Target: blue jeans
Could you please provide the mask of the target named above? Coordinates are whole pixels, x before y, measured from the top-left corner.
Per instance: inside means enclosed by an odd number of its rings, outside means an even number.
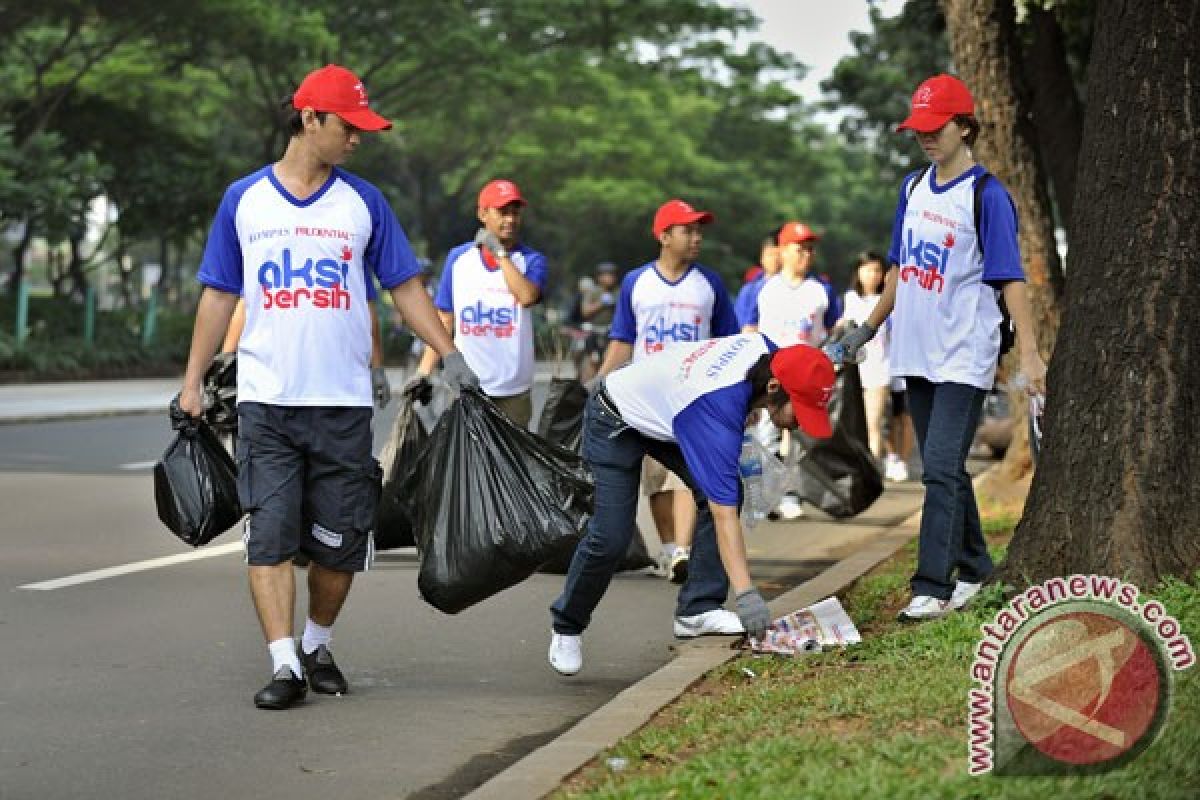
[[[584,631],[626,552],[636,528],[636,514],[643,457],[649,455],[677,474],[692,491],[699,509],[689,563],[688,578],[678,593],[676,616],[691,616],[723,607],[728,591],[728,581],[717,547],[715,527],[706,496],[698,489],[677,444],[646,438],[608,410],[595,396],[586,405],[583,438],[583,455],[593,472],[595,483],[594,515],[574,554],[563,591],[551,607],[554,632],[576,636]]]
[[[964,467],[978,423],[985,394],[983,390],[964,384],[931,382],[919,377],[906,377],[908,402],[923,463],[923,482],[926,490],[920,527],[917,569],[911,580],[912,594],[948,600],[953,592],[955,579],[972,583],[982,582],[993,572],[993,564],[987,550],[970,476]]]

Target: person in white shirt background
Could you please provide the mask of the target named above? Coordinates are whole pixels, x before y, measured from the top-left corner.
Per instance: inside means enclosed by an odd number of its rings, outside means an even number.
[[[987,173],[973,159],[971,148],[980,130],[969,89],[958,78],[941,74],[924,81],[913,94],[910,115],[897,129],[913,130],[932,167],[909,174],[900,189],[884,293],[866,322],[840,340],[849,354],[868,342],[893,311],[890,365],[892,376],[903,377],[922,459],[925,494],[921,519],[917,567],[911,580],[912,600],[899,616],[912,621],[938,618],[966,605],[994,570],[983,535],[970,475],[965,465],[986,393],[993,386],[1000,346],[1001,295],[1015,325],[1021,372],[1031,395],[1044,393],[1046,369],[1038,351],[1017,238],[1016,210],[1006,189],[993,177],[982,185],[978,226],[974,214],[976,183]]]
[[[696,262],[703,238],[702,227],[715,221],[711,212],[697,210],[683,200],[673,199],[663,204],[655,213],[651,230],[661,249],[657,259],[629,272],[622,281],[604,360],[596,374],[601,378],[631,360],[637,362],[668,347],[737,333],[739,326],[728,292],[717,273]],[[652,457],[646,456],[642,482],[663,548],[658,560],[665,577],[678,584],[687,580],[690,546],[696,522],[696,505],[692,494],[681,478]]]
[[[886,329],[864,346],[865,358],[858,366],[863,393],[869,448],[876,459],[885,464],[885,476],[894,480],[898,459],[884,435],[885,418],[888,412],[891,380],[888,357],[889,336]],[[851,288],[845,293],[843,317],[839,324],[850,322],[861,324],[866,322],[882,294],[885,274],[883,257],[872,251],[865,251],[857,256],[855,276]]]
[[[816,347],[822,343],[837,320],[836,311],[830,302],[828,289],[813,272],[819,235],[803,222],[791,221],[782,226],[777,236],[781,267],[777,274],[765,278],[758,292],[756,302],[743,322],[743,331],[764,333],[780,348],[802,343]],[[792,520],[804,515],[800,499],[794,492],[787,492],[771,517]],[[789,431],[773,435],[764,430],[771,423],[763,417],[756,435],[761,440],[779,440],[781,449],[790,448],[793,442]]]
[[[532,414],[531,390],[535,373],[534,326],[531,308],[541,300],[547,277],[546,257],[518,240],[526,201],[514,182],[499,178],[486,184],[479,194],[477,216],[482,225],[473,241],[457,246],[448,254],[434,301],[444,325],[453,335],[455,344],[480,379],[482,391],[519,426],[527,428]],[[412,381],[425,381],[436,363],[436,354],[427,348]]]

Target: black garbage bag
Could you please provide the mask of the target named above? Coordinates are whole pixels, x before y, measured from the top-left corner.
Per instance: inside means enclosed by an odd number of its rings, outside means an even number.
[[[576,379],[552,378],[540,416],[537,431],[541,437],[576,453],[580,452],[584,417],[587,399],[587,388]],[[639,531],[635,531],[625,556],[618,567],[618,571],[636,570],[654,565]],[[573,548],[548,561],[539,568],[540,572],[555,574],[567,574],[573,553]]]
[[[383,448],[380,459],[383,469],[383,486],[375,524],[375,544],[378,551],[416,545],[412,521],[406,505],[401,503],[397,493],[398,487],[406,481],[416,467],[429,436],[416,410],[422,402],[419,396],[422,392],[421,387],[414,387],[402,394],[400,407],[388,439]]]
[[[798,466],[799,486],[795,489],[804,499],[836,518],[846,518],[862,513],[883,493],[883,481],[876,462],[867,445],[866,419],[859,371],[857,365],[845,365],[839,374],[829,408],[833,433],[831,438],[816,440],[802,435],[798,437],[803,450]]]
[[[537,432],[542,438],[578,453],[581,445],[584,415],[588,393],[586,388],[579,380],[553,378],[549,385],[537,428]]]
[[[236,434],[237,424],[237,352],[218,353],[209,365],[204,377],[204,391],[206,398],[204,420],[219,434]]]
[[[180,409],[177,397],[169,407],[172,426],[178,434],[154,468],[154,484],[156,505],[160,520],[185,543],[197,547],[205,544],[234,525],[242,516],[237,489],[235,464],[211,428],[204,420],[191,418]]]
[[[426,602],[447,613],[458,612],[528,578],[542,563],[574,549],[591,513],[593,486],[590,472],[577,454],[556,446],[513,424],[493,403],[476,390],[466,390],[441,418],[415,468],[396,489],[395,496],[410,509],[421,559],[417,586]]]

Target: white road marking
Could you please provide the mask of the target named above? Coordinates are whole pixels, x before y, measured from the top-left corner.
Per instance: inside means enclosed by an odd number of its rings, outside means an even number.
[[[157,461],[153,460],[149,461],[133,462],[120,465],[120,470],[137,471],[151,469],[156,465]]]
[[[44,591],[64,588],[85,583],[93,582],[123,575],[241,552],[244,548],[241,540],[192,552],[150,559],[117,566],[86,572],[51,580],[23,585],[17,588],[22,589]]]

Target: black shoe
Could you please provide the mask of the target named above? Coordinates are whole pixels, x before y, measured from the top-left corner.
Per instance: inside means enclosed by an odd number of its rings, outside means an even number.
[[[313,653],[309,654],[304,653],[302,648],[299,648],[299,655],[307,675],[309,684],[314,692],[325,694],[348,694],[348,683],[335,662],[329,648],[325,645],[319,645]]]
[[[291,707],[305,698],[307,691],[305,679],[296,677],[289,667],[283,666],[274,676],[271,682],[254,696],[254,701],[257,708],[272,710],[284,710]]]

